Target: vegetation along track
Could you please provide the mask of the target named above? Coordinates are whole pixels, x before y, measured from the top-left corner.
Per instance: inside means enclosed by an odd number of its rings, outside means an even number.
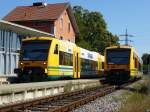
[[[107,94],[111,93],[117,89],[118,89],[118,86],[102,86],[104,87],[99,87],[91,88],[83,90],[67,93],[61,94],[61,95],[45,97],[28,101],[18,103],[9,105],[1,106],[0,108],[0,112],[64,112],[73,110],[73,109],[89,102],[94,100],[98,97],[101,97]],[[120,87],[119,88],[120,90]]]

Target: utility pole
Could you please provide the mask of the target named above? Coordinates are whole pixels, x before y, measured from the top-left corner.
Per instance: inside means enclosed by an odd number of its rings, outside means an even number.
[[[148,84],[148,94],[150,94],[150,55],[149,55],[147,60],[148,64],[148,76],[149,78],[148,81],[149,79]]]
[[[126,28],[125,34],[118,35],[126,38],[124,39],[126,40],[119,40],[121,41],[125,41],[125,45],[127,45],[128,47],[129,43],[127,42],[134,42],[131,40],[129,40],[129,37],[135,37],[132,35],[128,34],[128,32]]]

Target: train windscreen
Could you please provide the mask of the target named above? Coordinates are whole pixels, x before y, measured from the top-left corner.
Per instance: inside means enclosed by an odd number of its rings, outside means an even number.
[[[108,49],[107,52],[107,63],[110,64],[129,64],[130,56],[130,51],[132,50],[128,49],[125,49],[119,48],[117,49]]]
[[[50,47],[51,41],[47,40],[34,40],[30,41],[24,41],[22,44],[21,53],[20,60],[25,61],[46,61],[48,56],[48,52]]]

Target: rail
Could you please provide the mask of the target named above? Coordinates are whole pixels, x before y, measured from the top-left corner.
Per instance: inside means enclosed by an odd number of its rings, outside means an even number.
[[[70,111],[82,105],[94,100],[99,97],[101,97],[110,93],[111,93],[116,90],[123,88],[123,87],[128,85],[131,83],[119,86],[106,85],[102,87],[98,87],[90,88],[83,90],[76,91],[68,93],[64,93],[60,95],[54,96],[49,96],[37,99],[34,99],[29,101],[21,102],[19,103],[2,106],[0,108],[0,112],[65,112]]]

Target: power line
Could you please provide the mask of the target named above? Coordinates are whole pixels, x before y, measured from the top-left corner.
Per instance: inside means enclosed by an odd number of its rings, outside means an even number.
[[[129,40],[129,37],[135,37],[132,35],[128,34],[128,32],[126,28],[125,34],[118,35],[126,38],[124,39],[126,40],[118,40],[121,41],[125,41],[125,45],[127,45],[128,47],[129,43],[130,42],[134,42],[131,40]]]

